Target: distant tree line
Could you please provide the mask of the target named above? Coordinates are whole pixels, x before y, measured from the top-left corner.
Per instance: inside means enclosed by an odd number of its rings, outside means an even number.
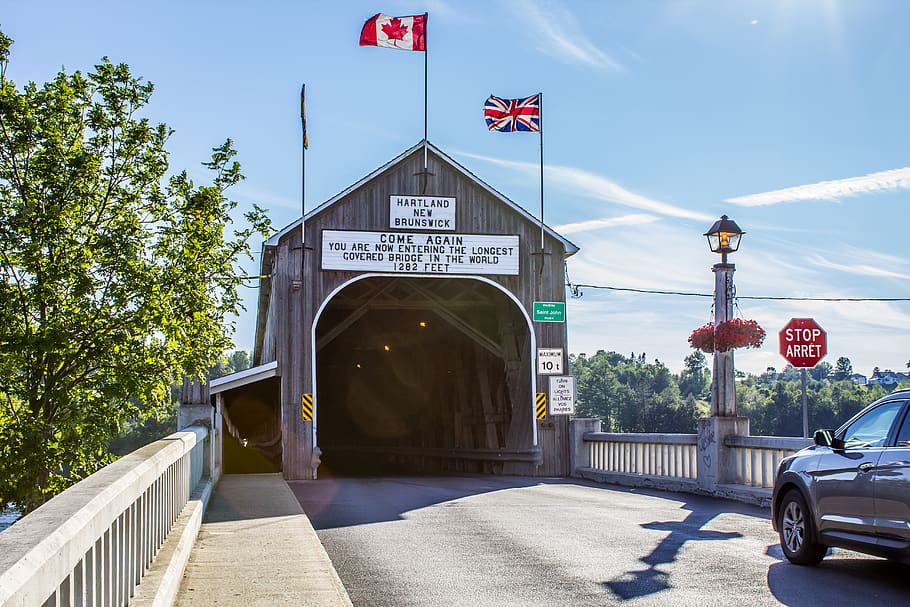
[[[627,356],[601,350],[592,356],[582,354],[569,356],[576,379],[577,416],[600,418],[605,432],[625,432],[695,433],[698,418],[709,416],[711,376],[707,357],[698,350],[686,357],[683,370],[675,375],[659,360],[648,362],[645,354]],[[737,405],[739,415],[750,417],[750,430],[753,435],[772,436],[802,436],[802,408],[800,371],[788,365],[781,373],[772,367],[759,375],[737,372]],[[840,357],[834,366],[823,362],[808,371],[807,398],[810,431],[819,428],[836,428],[872,401],[885,395],[889,391],[880,385],[870,386],[856,384],[850,380],[853,370],[848,358]]]

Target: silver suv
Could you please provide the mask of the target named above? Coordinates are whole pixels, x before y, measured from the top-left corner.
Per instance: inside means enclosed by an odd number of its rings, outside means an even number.
[[[899,390],[871,404],[836,431],[817,430],[813,445],[781,461],[773,490],[773,528],[779,533],[781,547],[786,558],[795,564],[816,565],[823,559],[829,546],[842,547],[866,553],[910,562],[910,397],[910,390]]]

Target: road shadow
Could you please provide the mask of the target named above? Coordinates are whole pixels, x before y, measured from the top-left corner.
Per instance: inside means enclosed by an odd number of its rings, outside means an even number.
[[[211,497],[203,519],[204,523],[220,523],[236,521],[260,521],[264,519],[276,519],[301,515],[301,509],[294,496],[289,492],[286,484],[280,473],[263,473],[261,474],[235,474],[222,476]]]
[[[660,566],[675,562],[685,544],[689,542],[716,541],[724,541],[743,537],[739,532],[722,532],[704,529],[706,525],[719,515],[736,510],[729,502],[709,499],[687,501],[681,508],[690,512],[683,521],[657,521],[640,525],[645,529],[669,532],[651,552],[639,559],[648,568],[629,571],[622,575],[601,585],[623,600],[630,600],[656,594],[669,589],[671,585],[669,574],[659,569]],[[655,492],[655,496],[668,497],[666,493]],[[742,508],[752,514],[750,507]]]
[[[527,477],[495,476],[477,476],[389,477],[351,478],[342,477],[310,481],[289,481],[288,484],[316,530],[323,530],[382,522],[401,520],[406,512],[485,493],[545,484],[578,484],[569,479],[547,479]]]
[[[835,549],[816,567],[794,565],[785,559],[778,544],[768,546],[766,553],[780,560],[769,567],[767,575],[767,584],[775,598],[785,605],[792,607],[805,607],[841,605],[849,603],[857,605],[869,604],[898,605],[910,603],[910,566],[879,558],[869,557],[845,550]],[[863,597],[851,600],[846,597]]]

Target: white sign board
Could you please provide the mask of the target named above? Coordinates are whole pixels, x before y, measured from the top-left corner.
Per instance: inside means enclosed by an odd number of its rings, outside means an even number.
[[[323,230],[322,235],[322,269],[400,273],[519,275],[519,235],[441,234]]]
[[[537,351],[537,373],[543,375],[561,375],[563,372],[563,349],[549,349],[539,348]]]
[[[390,211],[389,228],[398,229],[417,229],[443,231],[455,231],[456,199],[448,197],[399,196],[392,195],[390,199]]]
[[[549,411],[550,415],[570,415],[574,414],[575,406],[575,378],[572,376],[550,376],[549,393]]]

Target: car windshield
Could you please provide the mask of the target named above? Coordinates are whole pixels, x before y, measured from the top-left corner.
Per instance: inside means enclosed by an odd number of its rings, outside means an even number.
[[[891,428],[896,417],[901,410],[903,405],[902,401],[892,401],[879,406],[864,414],[847,428],[844,434],[844,445],[846,449],[854,449],[874,447],[881,447],[885,445]]]

